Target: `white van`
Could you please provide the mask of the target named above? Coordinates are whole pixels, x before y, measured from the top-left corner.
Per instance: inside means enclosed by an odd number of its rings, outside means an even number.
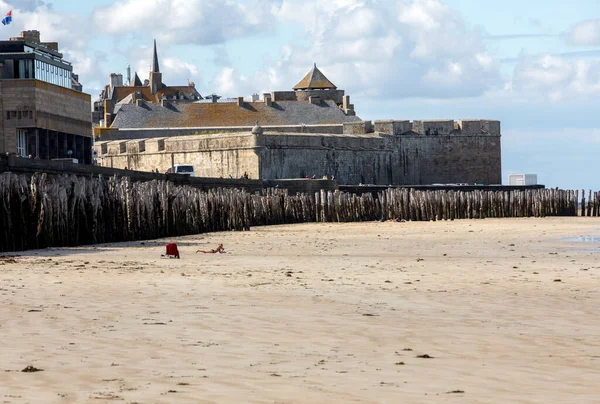
[[[168,172],[171,173],[181,174],[188,175],[195,177],[195,170],[193,165],[187,164],[175,164],[173,168],[169,168]]]

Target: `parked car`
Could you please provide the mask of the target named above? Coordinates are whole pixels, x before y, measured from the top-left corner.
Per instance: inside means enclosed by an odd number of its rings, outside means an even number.
[[[172,173],[188,175],[195,177],[195,170],[193,165],[187,164],[175,164],[174,167],[169,168],[167,172],[168,173]]]

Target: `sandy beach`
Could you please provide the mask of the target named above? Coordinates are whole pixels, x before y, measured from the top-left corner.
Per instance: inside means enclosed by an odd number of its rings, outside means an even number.
[[[164,240],[33,251],[0,259],[0,403],[359,403],[599,403],[600,395],[600,222],[589,217],[398,223],[307,224],[258,228],[242,233],[215,233]],[[182,259],[161,259],[166,242],[177,241]],[[195,254],[196,249],[213,249],[222,242],[227,254]],[[595,237],[581,243],[569,237]],[[28,365],[43,371],[22,372]]]

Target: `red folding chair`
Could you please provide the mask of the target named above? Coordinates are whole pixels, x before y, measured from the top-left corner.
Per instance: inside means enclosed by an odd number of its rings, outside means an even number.
[[[175,258],[179,259],[180,257],[179,250],[178,252],[178,247],[176,243],[170,243],[166,245],[166,256],[170,258]]]

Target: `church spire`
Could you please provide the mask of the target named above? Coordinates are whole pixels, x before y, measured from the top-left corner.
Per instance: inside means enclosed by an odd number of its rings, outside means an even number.
[[[156,40],[154,38],[154,44],[153,59],[152,72],[154,73],[158,73],[160,72],[158,59],[157,52]]]
[[[152,69],[149,75],[149,83],[151,90],[152,94],[156,95],[158,91],[162,89],[165,86],[162,82],[162,73],[160,73],[157,53],[156,40],[154,40],[154,45],[153,58]]]

